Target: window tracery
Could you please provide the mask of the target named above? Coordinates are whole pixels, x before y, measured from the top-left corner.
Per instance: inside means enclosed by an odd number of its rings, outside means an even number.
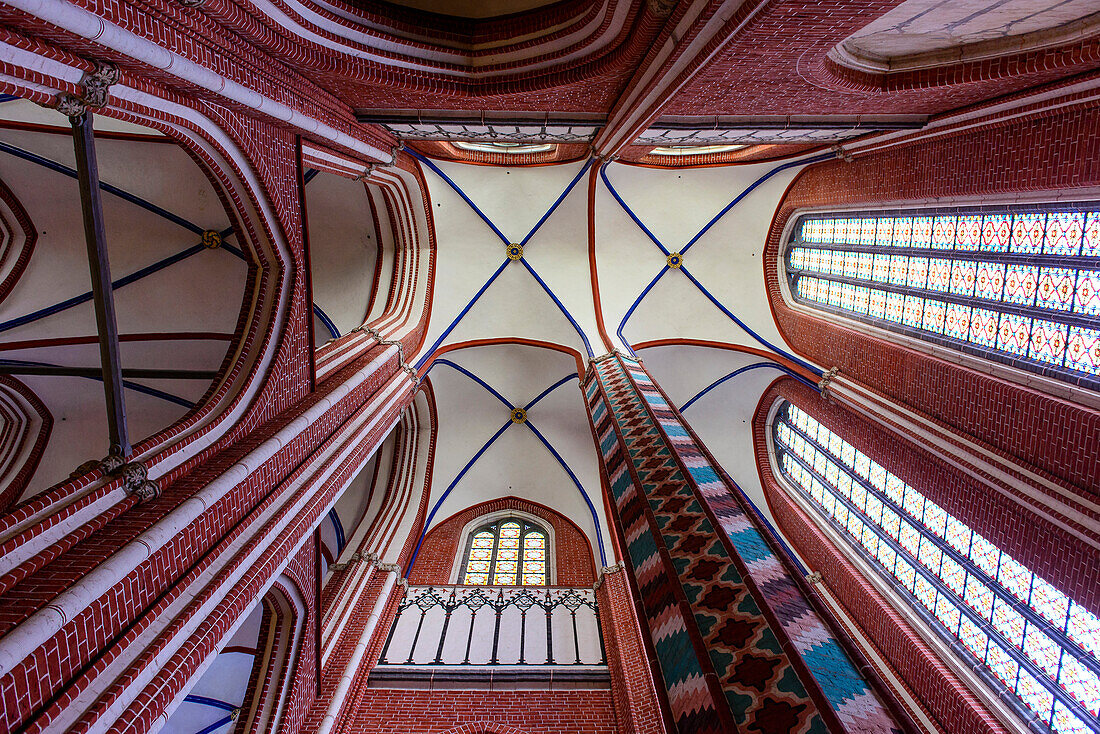
[[[990,673],[989,682],[1014,694],[1029,712],[1054,732],[1100,732],[1100,620],[1015,559],[796,406],[784,401],[775,415],[772,434],[779,475],[829,522],[890,581],[905,590],[903,596],[949,641],[959,640],[966,653]]]
[[[547,562],[548,544],[546,531],[538,525],[520,518],[506,517],[481,526],[471,533],[462,563],[462,584],[467,585],[505,585],[544,586],[548,584]]]
[[[792,298],[809,306],[1083,386],[1100,390],[1100,208],[1094,204],[1052,208],[1032,207],[920,210],[834,215],[809,215],[798,222],[786,250],[785,267]]]

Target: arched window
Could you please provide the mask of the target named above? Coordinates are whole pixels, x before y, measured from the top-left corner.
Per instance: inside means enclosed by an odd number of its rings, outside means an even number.
[[[463,560],[462,583],[466,585],[506,585],[545,586],[548,582],[547,564],[548,534],[542,527],[521,518],[506,517],[481,526],[471,533]]]
[[[785,266],[790,292],[796,302],[1092,389],[1100,389],[1100,206],[1094,203],[1081,205],[992,207],[814,215],[803,217],[796,225],[786,251]]]
[[[1032,715],[1055,732],[1100,732],[1100,620],[976,532],[796,406],[783,401],[775,415],[772,434],[778,468],[785,485],[841,532],[853,548],[892,583],[930,626],[950,642],[961,641],[952,648],[984,665],[983,676],[992,687],[1006,689],[1019,698],[1018,710],[1025,719]]]

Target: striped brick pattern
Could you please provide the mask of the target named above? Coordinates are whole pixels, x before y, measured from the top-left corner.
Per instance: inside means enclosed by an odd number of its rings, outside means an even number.
[[[700,496],[714,514],[762,597],[812,674],[847,731],[885,734],[898,731],[895,722],[878,696],[856,669],[828,628],[812,607],[757,527],[728,476],[718,470],[685,428],[680,415],[667,401],[641,366],[632,360],[623,359],[622,363],[639,393],[682,463]]]
[[[678,731],[695,733],[740,730],[769,734],[783,732],[824,732],[827,728],[796,669],[781,647],[780,639],[760,611],[760,600],[751,592],[725,543],[700,504],[703,498],[682,471],[659,426],[654,423],[622,364],[612,358],[599,361],[586,379],[586,395],[616,507],[622,536],[641,597],[642,611],[660,668],[671,714]]]

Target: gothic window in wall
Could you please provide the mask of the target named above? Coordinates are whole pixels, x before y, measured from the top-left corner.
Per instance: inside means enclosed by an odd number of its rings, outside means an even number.
[[[548,534],[542,527],[523,519],[508,517],[480,526],[470,534],[463,561],[462,583],[466,585],[504,585],[545,586],[548,582]]]
[[[807,215],[797,222],[786,250],[785,267],[790,292],[795,302],[1096,390],[1100,388],[1100,204],[1089,204],[908,210],[883,212]]]
[[[976,532],[801,409],[784,400],[775,413],[773,432],[776,466],[785,486],[817,511],[821,519],[841,531],[848,543],[903,595],[911,606],[991,687],[1014,693],[1016,710],[1025,720],[1033,718],[1053,732],[1083,734],[1100,732],[1100,620]]]

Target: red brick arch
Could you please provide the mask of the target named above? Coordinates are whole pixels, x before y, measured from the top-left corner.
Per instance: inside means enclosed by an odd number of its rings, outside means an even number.
[[[547,522],[554,530],[554,555],[557,572],[556,584],[566,586],[585,586],[593,584],[596,578],[591,545],[586,536],[575,523],[559,513],[538,503],[511,496],[481,503],[458,512],[437,525],[426,535],[414,566],[409,573],[409,582],[413,584],[448,584],[453,566],[464,539],[460,537],[467,524],[479,517],[505,510],[516,510],[530,514]]]

